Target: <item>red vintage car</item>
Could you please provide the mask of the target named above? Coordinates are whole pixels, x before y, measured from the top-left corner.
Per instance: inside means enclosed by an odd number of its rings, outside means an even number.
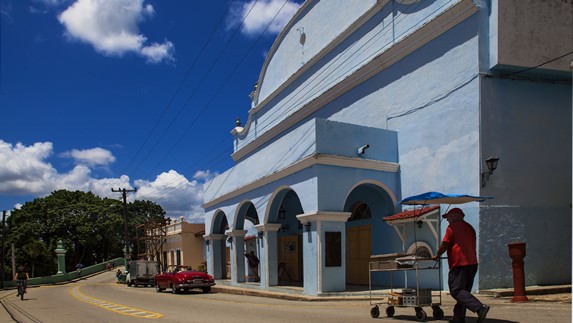
[[[166,268],[166,271],[155,276],[155,286],[157,292],[161,292],[167,288],[171,289],[172,293],[176,294],[183,291],[187,292],[192,289],[201,289],[204,293],[211,291],[211,286],[215,286],[215,281],[213,277],[201,271],[194,271],[190,266],[175,265],[171,265]]]

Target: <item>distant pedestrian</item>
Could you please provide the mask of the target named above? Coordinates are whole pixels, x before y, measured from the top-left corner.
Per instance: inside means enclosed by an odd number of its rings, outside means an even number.
[[[259,282],[260,280],[259,274],[258,271],[259,260],[257,256],[255,255],[254,251],[251,250],[249,253],[245,253],[245,257],[246,257],[248,261],[248,265],[251,271],[255,277],[255,282]]]
[[[123,275],[120,269],[118,269],[116,273],[117,282],[116,283],[118,284],[122,282]]]
[[[76,266],[76,270],[78,277],[81,276],[81,273],[84,266],[82,265],[84,264],[78,263]]]
[[[475,229],[467,222],[463,220],[465,215],[461,209],[457,208],[453,208],[442,216],[447,219],[449,224],[447,228],[441,244],[436,254],[432,259],[439,260],[441,255],[447,251],[449,268],[448,283],[451,295],[457,302],[454,307],[452,323],[465,323],[466,308],[477,314],[478,318],[477,322],[480,323],[484,321],[490,308],[490,306],[484,304],[471,294],[474,280],[478,267],[476,252],[476,234]]]

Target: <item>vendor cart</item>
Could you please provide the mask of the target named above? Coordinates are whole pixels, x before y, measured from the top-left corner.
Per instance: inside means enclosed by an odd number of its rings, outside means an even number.
[[[441,320],[444,316],[444,311],[440,308],[442,301],[441,297],[442,279],[441,261],[435,261],[430,258],[421,256],[416,253],[411,255],[398,253],[393,254],[373,255],[369,263],[369,284],[371,309],[370,313],[373,318],[380,317],[380,305],[386,305],[386,315],[391,318],[395,313],[395,307],[411,307],[415,309],[416,318],[421,321],[426,321],[428,315],[422,307],[431,307],[433,316],[437,320]],[[444,194],[437,192],[429,192],[403,199],[400,203],[406,205],[421,205],[422,207],[416,215],[414,209],[414,215],[401,223],[419,223],[421,215],[433,209],[424,207],[431,204],[459,204],[474,201],[481,202],[492,197],[473,196],[456,194]],[[376,303],[372,301],[372,272],[389,272],[391,276],[390,280],[391,284],[385,303]],[[400,290],[394,290],[392,274],[400,271],[414,271],[416,279],[415,288],[404,288]],[[435,270],[438,274],[438,284],[437,295],[433,295],[431,288],[420,288],[419,273],[426,270]],[[437,219],[426,219],[427,223],[432,225],[432,230],[436,238],[436,251],[439,244],[440,225],[441,221],[438,208],[433,208],[437,211]],[[404,243],[405,230],[395,229]],[[417,225],[413,225],[415,235]]]
[[[414,307],[416,318],[424,322],[427,318],[427,314],[423,307],[431,307],[434,318],[438,320],[444,318],[444,313],[441,307],[441,290],[438,290],[437,295],[432,295],[432,288],[420,288],[419,275],[419,271],[430,270],[438,270],[439,286],[441,285],[440,262],[432,260],[431,258],[423,258],[415,255],[397,254],[387,254],[383,255],[372,255],[369,267],[369,278],[370,292],[372,289],[371,278],[372,272],[389,272],[391,276],[391,282],[393,273],[404,271],[415,271],[416,275],[416,288],[405,288],[398,290],[394,289],[391,283],[390,290],[386,296],[386,315],[391,318],[395,313],[395,307]],[[385,303],[373,303],[371,297],[370,304],[375,306],[371,308],[371,317],[376,318],[380,315],[380,311],[379,307]]]

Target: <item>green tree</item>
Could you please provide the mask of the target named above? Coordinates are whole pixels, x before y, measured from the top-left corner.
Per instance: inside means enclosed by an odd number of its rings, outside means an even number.
[[[120,201],[99,197],[90,192],[59,190],[44,198],[38,198],[26,203],[19,209],[12,212],[7,225],[7,241],[15,245],[17,262],[34,268],[37,275],[41,276],[53,274],[57,269],[54,252],[57,246],[57,240],[62,239],[66,251],[66,271],[73,271],[77,263],[89,265],[117,257],[123,257],[124,237],[124,213],[123,205]],[[149,219],[155,219],[164,218],[165,213],[159,205],[149,201],[136,201],[127,205],[128,215],[128,228],[133,238],[135,230],[135,225],[143,223]]]

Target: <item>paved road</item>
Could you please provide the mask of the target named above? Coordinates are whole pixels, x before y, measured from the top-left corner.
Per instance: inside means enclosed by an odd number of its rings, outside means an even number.
[[[134,288],[116,284],[113,271],[64,285],[46,286],[30,289],[26,299],[22,301],[16,298],[14,291],[0,293],[2,304],[12,313],[13,319],[5,313],[0,314],[0,322],[16,321],[21,322],[139,322],[143,321],[156,322],[328,322],[417,322],[413,308],[397,308],[394,318],[387,318],[384,313],[385,305],[381,309],[381,316],[377,320],[370,317],[371,306],[367,300],[313,302],[297,301],[219,293],[210,293],[206,294],[199,292],[184,294],[157,293],[153,288]],[[484,302],[492,305],[488,322],[500,323],[521,322],[571,322],[571,305],[569,296],[569,302],[535,301],[524,303],[511,303],[508,298],[481,297]],[[441,321],[435,321],[431,315],[431,309],[427,309],[429,316],[428,321],[446,322],[452,310],[453,303],[448,297],[444,297],[442,307],[447,316]],[[475,315],[469,314],[467,322],[475,322]]]

